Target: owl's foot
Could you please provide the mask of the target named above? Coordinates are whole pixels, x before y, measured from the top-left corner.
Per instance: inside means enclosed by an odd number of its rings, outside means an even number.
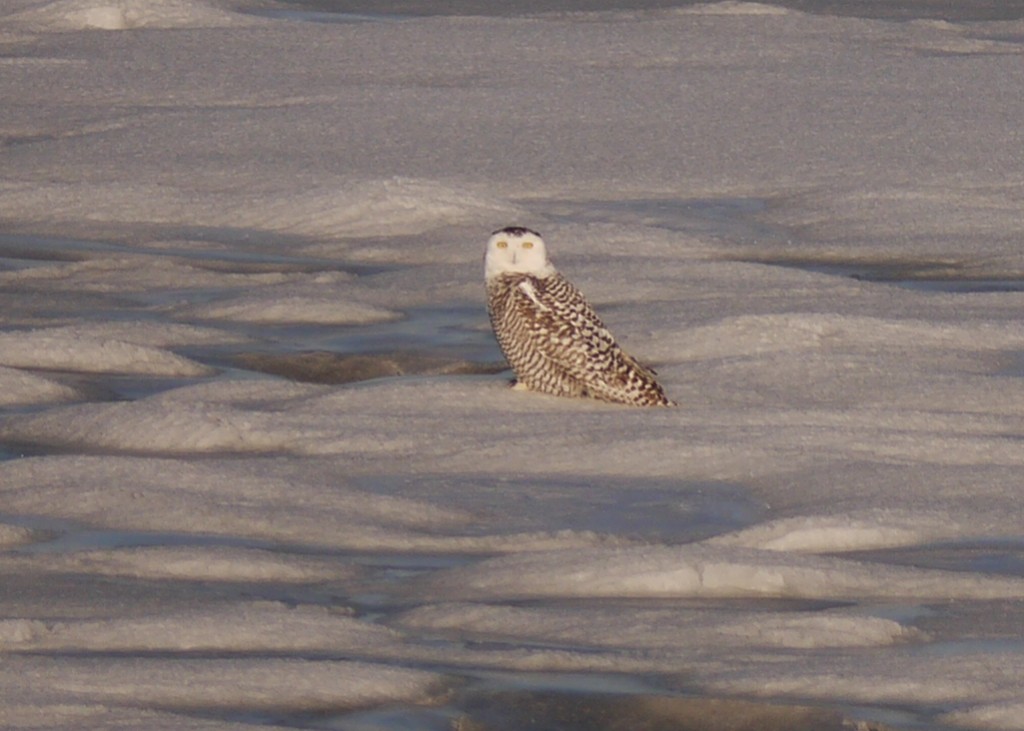
[[[511,382],[510,387],[512,390],[523,391],[529,390],[528,386],[520,381],[515,381],[515,380]]]

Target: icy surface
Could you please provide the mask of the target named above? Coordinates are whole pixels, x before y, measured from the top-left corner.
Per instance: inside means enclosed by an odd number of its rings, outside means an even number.
[[[162,349],[109,338],[98,338],[73,332],[52,333],[45,330],[35,330],[27,332],[0,333],[0,359],[8,366],[95,372],[139,373],[151,375],[198,376],[211,373],[207,367]]]
[[[222,10],[213,3],[191,0],[167,0],[157,3],[146,0],[43,0],[39,2],[14,3],[27,6],[12,14],[12,21],[43,31],[103,30],[114,31],[141,28],[190,28],[246,25],[255,22],[243,15]]]
[[[1024,365],[1021,118],[1024,20],[885,20],[800,12],[790,3],[599,2],[586,9],[548,3],[522,14],[459,11],[361,16],[253,0],[12,0],[0,12],[0,678],[3,727],[221,729],[320,722],[331,728],[448,728],[486,692],[567,684],[591,692],[762,697],[774,704],[810,704],[910,728],[1024,729]],[[514,222],[542,230],[557,266],[581,287],[626,348],[654,367],[679,408],[653,411],[511,391],[483,310],[482,246],[491,230]]]
[[[56,382],[49,378],[13,368],[0,367],[0,404],[9,406],[23,403],[27,404],[54,401],[69,400],[75,397],[76,393],[74,389]]]

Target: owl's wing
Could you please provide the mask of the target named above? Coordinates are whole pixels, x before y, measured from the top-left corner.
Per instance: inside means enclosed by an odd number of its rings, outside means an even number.
[[[672,405],[651,370],[623,351],[579,290],[560,275],[556,274],[546,277],[520,276],[510,282],[499,299],[501,315],[495,318],[503,324],[495,331],[518,377],[527,387],[559,395],[588,396],[613,402],[643,406]]]
[[[561,275],[541,279],[526,277],[516,285],[515,306],[525,322],[529,323],[529,337],[537,352],[552,366],[586,386],[604,380],[616,362],[625,363],[642,371],[648,371],[619,348],[612,335],[578,289]]]

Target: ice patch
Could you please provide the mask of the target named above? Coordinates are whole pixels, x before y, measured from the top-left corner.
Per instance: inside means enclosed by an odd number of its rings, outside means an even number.
[[[684,697],[675,694],[653,695],[649,688],[618,691],[601,686],[591,687],[584,681],[580,688],[569,680],[564,686],[526,688],[468,693],[464,703],[468,713],[457,721],[457,729],[486,729],[490,731],[522,731],[526,729],[557,729],[561,731],[613,731],[623,729],[637,729],[691,731],[725,730],[798,731],[885,731],[886,727],[856,723],[830,708],[782,704],[769,702],[759,703],[729,698]],[[415,728],[411,725],[396,728]]]
[[[779,613],[766,616],[763,612],[734,609],[724,613],[690,607],[666,609],[636,606],[625,612],[612,609],[578,607],[571,611],[559,608],[478,604],[443,604],[420,607],[397,618],[397,626],[422,632],[470,634],[481,637],[500,637],[509,642],[517,639],[522,642],[672,652],[721,651],[753,646],[801,649],[855,647],[882,647],[925,639],[924,634],[888,618],[858,616],[836,612],[813,612]]]
[[[214,3],[197,0],[96,0],[58,0],[46,2],[6,17],[7,21],[37,29],[70,31],[75,30],[99,30],[116,31],[137,28],[195,28],[251,25],[258,22],[256,18],[221,9]]]
[[[99,531],[65,536],[52,543],[43,542],[19,549],[18,567],[44,572],[64,572],[94,575],[202,581],[257,583],[310,583],[351,579],[359,572],[336,558],[331,559],[287,554],[266,550],[216,545],[216,541],[197,536],[191,538],[197,545],[171,546],[162,545],[130,548],[103,546],[104,538],[109,542],[168,538],[158,533],[149,538],[145,533],[104,535]],[[188,536],[180,533],[177,540],[186,540]],[[75,542],[84,550],[73,550]],[[94,540],[94,545],[87,545],[90,538]]]
[[[833,314],[803,313],[786,313],[759,315],[741,315],[671,335],[676,351],[686,358],[718,358],[757,355],[781,351],[813,350],[827,346],[852,345],[883,347],[900,347],[905,343],[913,343],[915,347],[970,349],[1006,349],[1024,347],[1024,327],[1016,323],[984,323],[965,325],[959,323],[918,320],[901,320]]]
[[[11,691],[12,697],[22,697],[26,684],[45,676],[49,691],[61,691],[82,702],[100,702],[118,705],[155,706],[163,709],[236,711],[242,709],[309,711],[337,710],[396,700],[423,700],[440,684],[441,676],[433,673],[364,662],[261,658],[255,659],[211,659],[127,657],[112,663],[108,658],[61,658],[59,663],[45,657],[18,662],[18,671],[0,671],[0,682]]]
[[[245,297],[190,307],[185,310],[189,316],[205,319],[267,324],[274,323],[313,323],[327,325],[349,325],[379,323],[400,319],[400,313],[375,306],[324,297],[294,296],[280,297],[264,296]]]
[[[450,597],[481,598],[538,597],[767,597],[819,599],[907,598],[1024,598],[1024,580],[1013,578],[1006,579],[936,570],[919,570],[822,557],[700,545],[672,547],[637,547],[516,555],[485,561],[473,566],[438,574],[432,588]]]
[[[14,367],[101,373],[124,373],[166,376],[195,377],[212,374],[213,370],[192,360],[158,348],[109,338],[81,335],[75,330],[67,331],[41,329],[29,331],[0,332],[0,363]]]
[[[86,403],[36,414],[10,416],[0,427],[0,434],[8,439],[148,453],[221,452],[332,454],[360,451],[394,454],[413,450],[423,445],[422,435],[376,421],[372,425],[337,419],[338,401],[347,402],[353,399],[352,391],[266,380],[238,380],[234,381],[211,381],[175,389],[129,403]],[[387,401],[388,407],[400,406],[401,393]],[[378,410],[385,405],[378,400]]]
[[[765,15],[776,16],[789,14],[791,11],[783,7],[753,2],[746,2],[739,0],[723,0],[719,2],[714,2],[676,9],[675,13],[682,14],[713,15],[739,15],[750,16]]]
[[[110,340],[156,348],[180,347],[190,345],[208,345],[247,342],[247,337],[223,329],[145,320],[116,320],[112,321],[94,322],[84,321],[75,325],[50,328],[35,331],[49,336],[74,340],[78,339],[104,341]]]
[[[366,182],[342,193],[331,191],[307,193],[297,200],[289,201],[276,226],[272,221],[261,220],[264,227],[328,235],[358,237],[410,235],[441,226],[493,220],[497,217],[508,218],[516,215],[519,210],[504,201],[471,189],[444,186],[432,181],[402,178]]]
[[[608,537],[588,531],[510,531],[500,518],[444,505],[443,501],[381,495],[347,486],[337,465],[331,462],[297,473],[299,463],[270,461],[243,467],[235,459],[227,462],[107,457],[28,458],[0,463],[0,491],[5,509],[22,515],[48,514],[97,528],[132,530],[139,544],[146,538],[143,532],[176,533],[178,542],[187,535],[195,535],[195,546],[211,544],[204,536],[268,541],[301,547],[329,547],[376,551],[493,552],[560,549],[610,543]],[[183,548],[139,549],[111,556],[90,552],[70,554],[57,563],[68,568],[108,575],[168,576],[172,571],[191,578],[226,578],[234,571],[258,577],[262,573],[282,578],[335,570],[313,561],[275,560],[253,550],[243,554],[210,547],[206,564]],[[52,546],[43,544],[22,550],[27,555],[104,548],[126,537],[95,535],[90,543],[73,536]],[[66,500],[69,483],[75,485],[75,501]]]
[[[174,389],[170,400],[155,396],[133,402],[78,404],[61,413],[53,410],[36,415],[13,417],[0,428],[0,435],[16,441],[36,441],[150,453],[258,452],[279,453],[295,450],[301,443],[316,439],[324,424],[309,424],[300,414],[272,413],[264,408],[254,407],[253,400],[294,401],[312,396],[320,387],[276,382],[255,384],[239,381],[213,389],[203,387],[186,398],[182,389]],[[110,369],[112,361],[107,359],[105,368]],[[136,347],[131,353],[146,352]],[[154,373],[154,368],[142,372]]]
[[[131,27],[126,13],[121,7],[107,5],[89,8],[80,16],[83,27],[89,29],[114,30],[125,30]],[[76,13],[69,13],[63,16],[73,23],[76,19]]]
[[[852,551],[911,545],[961,535],[963,529],[950,515],[939,512],[876,510],[857,514],[833,515],[808,515],[770,521],[736,532],[709,539],[707,543],[712,545],[746,547],[767,550],[811,553]]]
[[[0,722],[7,728],[29,729],[45,727],[54,731],[81,731],[88,728],[99,729],[144,729],[151,731],[251,731],[251,725],[184,715],[170,711],[115,706],[73,698],[57,690],[31,687],[21,679],[8,676],[3,678],[9,688],[17,688],[17,700],[8,700],[0,710]]]
[[[0,272],[0,283],[16,288],[49,291],[60,290],[77,292],[118,293],[150,292],[161,288],[186,292],[207,289],[220,291],[278,284],[294,279],[297,275],[280,272],[256,272],[246,273],[218,271],[202,260],[185,261],[159,252],[131,255],[98,255],[93,252],[86,252],[96,258],[76,262],[48,261],[28,268]],[[64,249],[74,251],[69,244]],[[30,241],[25,248],[34,245]]]
[[[994,39],[971,37],[971,25],[938,20],[917,20],[910,23],[922,32],[914,35],[906,41],[907,47],[926,53],[956,55],[995,54],[1024,54],[1024,48],[1019,42],[1006,42]]]
[[[258,352],[240,353],[231,361],[243,368],[308,383],[341,384],[383,378],[420,375],[435,376],[457,374],[469,375],[499,373],[508,369],[504,363],[483,363],[456,357],[454,353],[447,355],[424,354],[414,351],[399,351],[381,354],[372,353],[344,355],[320,351],[279,354],[278,355]],[[361,335],[355,334],[354,339],[359,340]]]
[[[993,731],[1021,731],[1024,727],[1024,702],[1008,702],[975,706],[965,709],[943,714],[939,720],[952,725],[975,729],[989,729]]]
[[[14,546],[25,543],[28,543],[35,539],[35,535],[31,529],[21,526],[0,522],[0,547]]]
[[[75,389],[42,376],[11,368],[0,366],[0,406],[64,401],[71,400],[77,397],[78,393]]]
[[[734,671],[724,673],[705,684],[716,692],[774,698],[830,699],[843,698],[849,702],[904,705],[913,704],[978,709],[988,705],[994,721],[1000,717],[994,710],[1000,706],[1007,710],[1017,707],[1022,676],[1019,650],[1001,649],[998,642],[986,651],[936,652],[934,643],[913,647],[904,652],[872,653],[797,653],[785,659],[777,657],[765,662],[750,658],[757,666],[746,679]]]
[[[39,183],[28,186],[15,183],[0,184],[0,201],[11,215],[37,220],[86,219],[96,222],[172,224],[188,221],[191,226],[245,228],[321,237],[378,237],[411,235],[445,226],[474,223],[490,231],[495,221],[516,220],[521,211],[502,200],[468,187],[450,187],[433,181],[406,178],[360,181],[340,180],[315,190],[250,192],[235,198],[228,192],[198,194],[168,186],[99,182],[76,184]]]
[[[268,652],[361,654],[393,652],[402,636],[393,630],[346,615],[340,610],[312,606],[290,607],[274,601],[231,603],[203,610],[151,614],[143,617],[63,622],[44,632],[36,631],[21,641],[22,646],[40,650],[124,652],[156,651],[169,652]]]
[[[20,619],[2,619],[0,623],[0,651],[13,646],[29,643],[47,634],[48,630],[45,624],[39,621]]]
[[[880,647],[924,638],[923,634],[892,620],[876,617],[862,617],[814,615],[810,616],[776,616],[719,628],[718,632],[742,643],[757,646],[780,647],[803,649],[838,647]]]

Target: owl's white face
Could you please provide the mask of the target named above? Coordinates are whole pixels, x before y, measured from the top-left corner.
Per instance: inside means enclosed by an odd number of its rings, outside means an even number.
[[[555,273],[555,269],[548,259],[545,244],[540,235],[534,231],[521,227],[507,227],[493,233],[488,242],[485,257],[485,279],[489,280],[504,273],[520,273],[543,277],[549,276]]]

